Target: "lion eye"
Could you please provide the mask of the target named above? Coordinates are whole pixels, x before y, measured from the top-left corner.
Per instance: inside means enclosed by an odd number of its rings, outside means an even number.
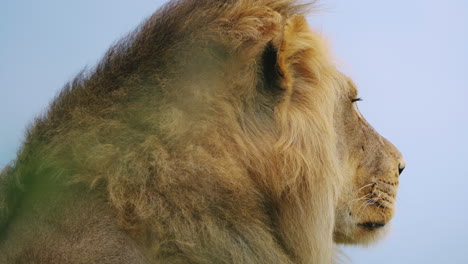
[[[351,99],[352,103],[359,101],[362,101],[364,99],[360,98],[353,98],[355,99]]]

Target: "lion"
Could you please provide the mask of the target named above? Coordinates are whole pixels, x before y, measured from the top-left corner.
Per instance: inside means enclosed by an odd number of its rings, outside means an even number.
[[[94,69],[80,74],[63,88],[46,113],[36,119],[27,132],[26,139],[15,160],[0,175],[0,263],[303,263],[333,263],[336,244],[369,244],[383,235],[393,215],[399,176],[405,165],[400,152],[370,126],[359,112],[357,88],[349,78],[339,71],[322,36],[309,27],[304,17],[314,6],[291,0],[182,0],[169,2],[156,12],[135,31],[112,47]]]

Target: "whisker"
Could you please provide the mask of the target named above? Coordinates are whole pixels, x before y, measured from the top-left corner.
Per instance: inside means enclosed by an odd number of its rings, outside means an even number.
[[[363,196],[349,201],[348,204],[349,205],[350,205],[355,202],[365,199],[367,199],[370,195],[370,193],[366,194]]]
[[[369,183],[371,184],[367,184],[363,186],[357,190],[353,192],[353,196],[365,188],[373,185],[375,183]]]
[[[370,205],[376,204],[376,203],[380,198],[379,194],[378,197],[374,197],[369,199],[361,205],[358,209],[357,214],[356,212],[356,217],[360,217],[360,213],[363,213],[366,208]],[[368,194],[372,197],[375,193],[375,188],[373,188],[371,193]]]
[[[371,194],[369,193],[365,195],[355,199],[351,200],[348,202],[348,206],[350,206],[355,202],[365,199]],[[369,183],[371,184],[367,184],[361,187],[357,190],[353,192],[352,196],[356,195],[357,194],[362,190],[367,187],[371,186],[375,183]]]
[[[366,208],[370,205],[374,204],[374,202],[370,200],[366,200],[368,201],[363,202],[359,208],[358,209],[356,215],[357,218],[359,218],[361,213],[363,213]]]

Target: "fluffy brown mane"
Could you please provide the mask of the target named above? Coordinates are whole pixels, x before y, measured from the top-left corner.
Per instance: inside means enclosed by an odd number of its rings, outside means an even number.
[[[45,114],[32,125],[16,161],[2,177],[10,182],[14,179],[17,191],[28,192],[39,182],[47,182],[73,189],[77,186],[89,186],[107,201],[116,212],[118,223],[155,263],[331,263],[334,245],[333,240],[335,209],[344,180],[339,170],[333,116],[339,88],[348,83],[336,69],[320,36],[310,31],[302,15],[311,7],[292,0],[186,0],[169,2],[133,33],[110,49],[94,71],[81,74],[64,88]],[[6,199],[0,211],[1,223],[12,217],[16,201],[13,196],[2,194]]]

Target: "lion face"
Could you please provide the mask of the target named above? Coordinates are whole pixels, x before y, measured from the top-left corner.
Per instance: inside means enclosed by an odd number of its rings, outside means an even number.
[[[397,189],[399,181],[399,176],[405,167],[405,163],[400,153],[391,143],[376,132],[360,113],[357,106],[357,91],[353,83],[347,80],[343,90],[344,94],[340,97],[335,116],[335,127],[339,137],[338,151],[341,155],[341,163],[345,174],[346,181],[336,209],[336,223],[334,233],[334,240],[338,243],[369,243],[380,235],[385,232],[386,226],[394,214]]]

